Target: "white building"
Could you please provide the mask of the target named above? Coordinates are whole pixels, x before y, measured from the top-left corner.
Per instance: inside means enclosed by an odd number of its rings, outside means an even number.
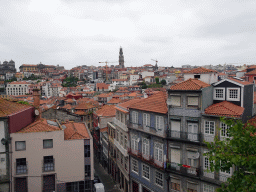
[[[197,68],[196,68],[184,73],[184,81],[185,81],[191,78],[193,79],[197,79],[202,81],[208,84],[210,84],[214,83],[218,81],[218,72],[216,70],[208,69],[201,67]]]
[[[154,76],[154,72],[150,71],[143,71],[142,73],[141,71],[142,78],[144,78],[148,76]]]
[[[30,83],[23,81],[14,81],[16,82],[12,82],[8,84],[7,85],[6,90],[6,94],[9,95],[22,95],[29,94],[29,91],[28,86],[32,83]]]
[[[130,75],[130,85],[136,84],[138,79],[139,79],[139,75]]]

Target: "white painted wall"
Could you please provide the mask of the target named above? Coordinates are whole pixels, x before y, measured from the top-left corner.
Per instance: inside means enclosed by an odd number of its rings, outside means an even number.
[[[210,84],[214,83],[218,81],[218,74],[216,73],[208,73],[206,74],[184,74],[184,80],[187,80],[191,78],[194,79],[194,75],[200,75],[200,79],[198,79],[208,84]]]
[[[139,79],[139,75],[130,75],[130,85],[132,85],[136,83],[137,83],[137,79]]]
[[[148,76],[154,76],[154,72],[144,71],[142,73],[141,71],[142,78],[144,78]]]

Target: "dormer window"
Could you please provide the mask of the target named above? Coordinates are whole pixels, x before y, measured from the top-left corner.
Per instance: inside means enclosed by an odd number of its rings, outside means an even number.
[[[234,101],[239,101],[240,99],[240,89],[238,88],[227,88],[227,100]]]
[[[215,88],[214,91],[214,99],[217,100],[225,100],[225,88]]]
[[[196,79],[200,79],[200,75],[194,75],[195,80]]]

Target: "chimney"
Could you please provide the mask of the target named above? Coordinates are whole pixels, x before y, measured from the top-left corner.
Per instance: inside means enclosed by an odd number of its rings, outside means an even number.
[[[34,102],[33,104],[35,108],[35,115],[37,116],[36,119],[37,120],[41,118],[40,103],[40,96],[39,91],[41,90],[37,89],[33,89],[33,98]]]

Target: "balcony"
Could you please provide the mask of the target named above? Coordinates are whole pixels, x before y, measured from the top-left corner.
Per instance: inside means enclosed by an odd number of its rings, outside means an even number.
[[[193,177],[200,177],[200,168],[194,167],[187,168],[182,166],[178,166],[178,164],[174,162],[168,162],[167,164],[166,171],[179,174],[181,175]]]
[[[196,133],[184,132],[169,130],[167,130],[167,138],[172,139],[183,141],[188,141],[198,143],[202,142],[202,138],[200,133]]]
[[[125,148],[115,139],[114,138],[114,143],[115,145],[118,149],[125,157],[128,156],[127,149],[123,149]]]
[[[44,159],[42,169],[43,172],[48,172],[55,171],[55,159],[51,156],[45,156]]]
[[[155,127],[151,127],[140,124],[129,122],[128,125],[129,128],[141,131],[146,133],[150,133],[150,134],[162,137],[165,137],[166,136],[163,131],[157,131]]]
[[[128,130],[127,125],[124,123],[123,123],[117,119],[115,118],[114,117],[114,122],[113,123],[120,127],[122,130],[123,128],[123,131],[127,132]],[[127,122],[126,121],[126,123],[127,123]]]

